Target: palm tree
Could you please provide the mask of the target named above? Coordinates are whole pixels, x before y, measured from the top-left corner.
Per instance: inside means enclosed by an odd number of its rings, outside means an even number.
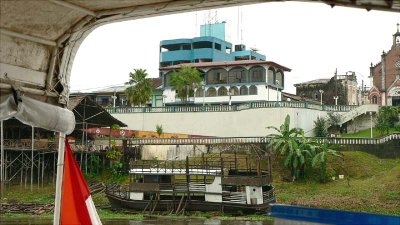
[[[156,131],[159,137],[160,138],[163,133],[163,129],[162,125],[156,125]]]
[[[126,84],[130,85],[125,91],[129,100],[131,104],[140,106],[146,104],[150,99],[152,95],[152,89],[151,82],[147,77],[148,75],[145,69],[134,69],[134,73],[130,72],[129,75],[129,80]]]
[[[178,92],[177,94],[179,98],[183,101],[187,101],[189,96],[192,96],[194,93],[194,88],[195,88],[199,85],[202,80],[200,73],[196,68],[194,68],[187,66],[182,66],[179,71],[173,71],[173,72],[171,76],[171,83],[175,88]]]
[[[272,134],[268,136],[272,138],[270,144],[269,144],[276,153],[285,156],[284,164],[286,168],[289,168],[293,181],[304,171],[304,167],[307,159],[310,155],[309,147],[307,146],[305,141],[301,142],[300,140],[304,140],[304,132],[302,130],[295,128],[290,129],[290,117],[291,116],[287,115],[284,122],[279,129],[270,125],[267,129],[272,129],[276,130],[279,134]],[[303,137],[302,139],[299,138]]]
[[[323,143],[315,148],[315,150],[313,158],[311,163],[313,167],[316,167],[319,163],[320,167],[320,178],[322,182],[325,182],[326,180],[326,172],[328,157],[328,155],[331,155],[336,156],[342,158],[342,155],[337,152],[336,150],[330,148],[332,147],[327,143]]]

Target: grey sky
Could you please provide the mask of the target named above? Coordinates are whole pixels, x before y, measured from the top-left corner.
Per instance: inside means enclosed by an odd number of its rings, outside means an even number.
[[[396,23],[400,22],[400,14],[380,11],[368,11],[360,9],[337,7],[331,8],[327,5],[316,3],[300,3],[286,2],[284,3],[269,3],[243,6],[239,8],[241,13],[238,13],[238,7],[225,8],[217,10],[218,22],[227,21],[229,29],[228,41],[238,44],[241,38],[247,47],[256,47],[262,53],[266,55],[266,59],[291,68],[292,72],[286,73],[285,82],[285,91],[295,93],[294,83],[320,78],[328,78],[334,75],[335,67],[340,75],[348,71],[355,71],[359,78],[365,80],[369,86],[369,66],[371,62],[375,63],[379,62],[381,53],[390,49],[392,42],[392,36],[396,31]],[[72,90],[82,90],[86,91],[92,88],[103,87],[127,82],[129,72],[136,68],[145,68],[151,77],[158,77],[159,43],[163,39],[191,38],[199,35],[199,26],[208,20],[209,10],[129,21],[111,24],[99,28],[89,35],[79,49],[72,68],[71,83]],[[238,15],[243,19],[238,25]],[[210,13],[215,16],[214,12]]]

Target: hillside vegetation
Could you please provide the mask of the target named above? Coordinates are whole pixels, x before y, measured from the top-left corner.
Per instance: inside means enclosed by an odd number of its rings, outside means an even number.
[[[279,159],[274,162],[274,184],[276,188],[277,203],[308,206],[315,207],[377,213],[382,214],[400,215],[400,159],[381,159],[367,153],[359,152],[343,152],[344,156],[344,160],[332,157],[329,170],[330,174],[336,178],[328,183],[321,183],[313,180],[314,175],[310,174],[306,180],[300,181],[293,183],[284,181],[287,175],[283,171],[282,164]],[[338,180],[338,174],[344,175],[344,179]]]

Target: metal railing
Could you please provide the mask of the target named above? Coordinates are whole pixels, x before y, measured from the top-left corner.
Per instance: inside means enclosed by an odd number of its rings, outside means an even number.
[[[235,192],[223,191],[222,194],[222,202],[229,203],[246,204],[247,202],[247,197],[245,192]]]
[[[264,144],[269,143],[271,137],[207,137],[203,138],[137,138],[131,139],[130,144],[133,145],[200,145],[223,144]],[[315,138],[313,137],[308,139],[310,139],[320,143],[326,143],[344,145],[352,145],[383,144],[390,141],[395,140],[400,140],[400,133],[395,133],[379,138]]]
[[[4,139],[4,147],[5,149],[26,150],[31,150],[32,148],[32,140],[30,139]],[[57,150],[58,146],[58,141],[46,140],[34,140],[33,143],[33,149],[36,150],[48,150],[50,151]]]
[[[8,150],[31,150],[32,148],[32,140],[30,139],[4,139],[4,148]],[[36,138],[33,142],[33,149],[35,150],[50,151],[57,151],[58,149],[58,140],[42,140],[44,139],[36,140]],[[99,145],[89,145],[71,144],[71,147],[73,151],[87,151],[91,152],[98,151],[103,149],[103,146]]]
[[[244,103],[237,105],[218,105],[196,106],[176,106],[154,107],[110,107],[105,109],[111,114],[132,113],[171,113],[194,112],[228,112],[245,110],[259,108],[299,108],[312,109],[324,111],[345,112],[350,111],[360,106],[354,105],[322,105],[304,102],[275,101],[266,101],[262,102],[256,102]]]
[[[188,173],[192,175],[198,174],[199,175],[221,175],[224,171],[221,170],[224,168],[229,170],[232,169],[237,169],[237,165],[236,165],[234,160],[224,160],[217,158],[205,158],[203,159],[191,159],[189,162],[180,160],[178,161],[143,160],[137,161],[132,164],[130,170],[130,174],[181,174],[183,175]]]
[[[274,202],[275,200],[274,187],[271,188],[273,189],[263,192],[263,202],[265,203],[270,202]]]
[[[238,144],[269,143],[269,137],[208,137],[206,138],[135,138],[130,140],[130,145],[200,145],[221,144]]]
[[[329,138],[312,138],[315,140],[320,143],[325,143],[343,145],[372,145],[383,144],[390,141],[395,140],[400,140],[400,133],[395,133],[379,138]]]

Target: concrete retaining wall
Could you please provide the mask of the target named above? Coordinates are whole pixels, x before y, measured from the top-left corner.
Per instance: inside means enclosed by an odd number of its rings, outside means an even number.
[[[313,109],[297,108],[257,108],[247,110],[228,112],[187,112],[181,113],[177,112],[167,113],[125,113],[111,114],[116,118],[127,124],[129,129],[140,130],[155,131],[157,125],[162,125],[164,131],[172,133],[183,133],[195,135],[230,137],[265,136],[274,132],[272,129],[266,129],[267,126],[272,126],[279,127],[284,121],[286,115],[290,115],[291,121],[291,127],[301,128],[305,131],[307,136],[313,136],[313,132],[314,122],[318,116],[326,117],[328,112]]]

